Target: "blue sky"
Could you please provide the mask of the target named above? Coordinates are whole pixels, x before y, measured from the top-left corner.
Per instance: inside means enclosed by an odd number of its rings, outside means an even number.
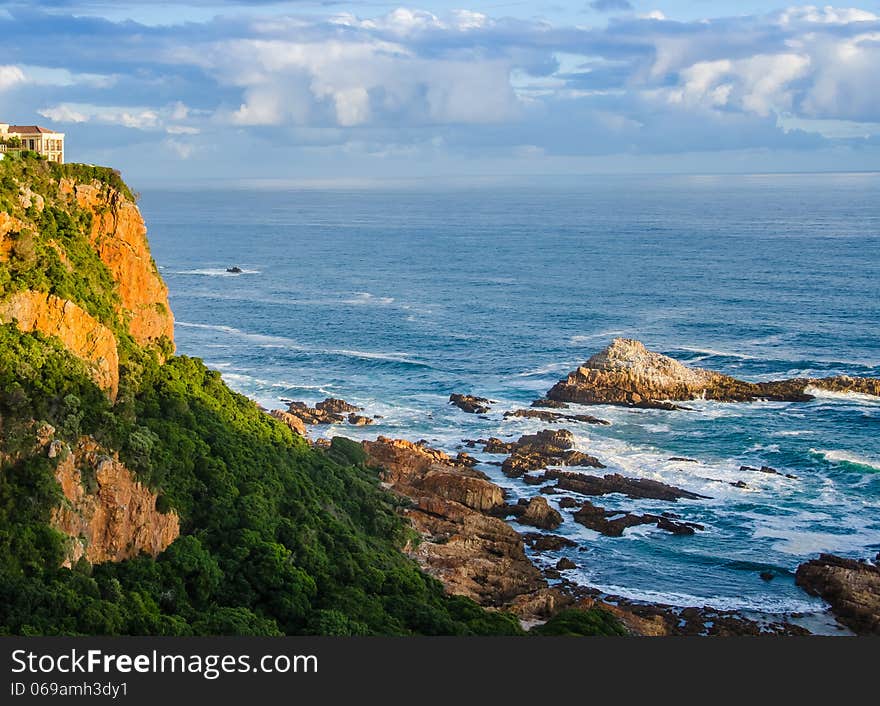
[[[858,6],[774,6],[765,2],[710,2],[706,0],[597,0],[544,2],[433,0],[411,5],[381,2],[194,0],[174,3],[145,0],[0,0],[0,121],[40,123],[68,133],[68,159],[116,165],[136,182],[233,178],[328,182],[398,179],[634,172],[862,171],[880,169],[880,4],[863,0]]]

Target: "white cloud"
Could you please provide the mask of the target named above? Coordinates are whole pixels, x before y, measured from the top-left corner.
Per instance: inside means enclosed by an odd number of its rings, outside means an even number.
[[[502,59],[465,60],[450,58],[421,59],[404,45],[376,39],[358,38],[349,41],[333,40],[319,44],[277,40],[239,40],[221,43],[189,60],[197,61],[215,74],[220,82],[244,88],[244,103],[226,114],[226,120],[238,125],[333,124],[344,127],[367,125],[383,118],[406,124],[489,123],[514,118],[520,105],[510,82],[511,61]]]
[[[12,65],[0,65],[0,90],[5,90],[19,83],[24,82],[25,78],[24,74],[19,67]]]
[[[43,108],[38,110],[38,114],[54,122],[67,123],[85,123],[89,122],[106,125],[114,125],[142,131],[150,131],[163,127],[166,117],[174,113],[174,106],[163,109],[158,109],[147,107],[123,106],[103,106],[81,103],[63,103],[57,105]]]
[[[778,18],[781,24],[786,25],[796,22],[803,22],[823,24],[847,24],[855,22],[873,21],[879,19],[877,15],[871,12],[855,8],[837,8],[827,5],[821,8],[814,6],[791,7],[781,12]]]

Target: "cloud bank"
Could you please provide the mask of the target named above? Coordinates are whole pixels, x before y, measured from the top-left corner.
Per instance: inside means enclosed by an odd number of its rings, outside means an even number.
[[[10,5],[0,15],[0,31],[6,37],[0,75],[0,112],[11,120],[33,121],[38,115],[58,128],[78,132],[83,147],[125,150],[153,143],[175,159],[202,161],[204,170],[216,170],[224,155],[270,143],[282,158],[265,162],[275,175],[294,153],[307,162],[322,153],[412,159],[512,160],[523,163],[584,157],[658,155],[735,150],[853,154],[877,149],[880,113],[880,17],[864,9],[803,6],[758,15],[678,21],[659,15],[637,17],[628,2],[604,0],[589,4],[608,15],[607,24],[557,26],[543,21],[496,17],[468,9],[439,14],[405,7],[372,17],[328,7],[319,15],[254,8],[200,22],[148,25],[75,14],[75,9],[36,10]]]

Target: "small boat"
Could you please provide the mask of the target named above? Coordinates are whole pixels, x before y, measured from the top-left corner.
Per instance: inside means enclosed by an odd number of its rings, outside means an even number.
[[[226,272],[230,273],[239,274],[243,272],[243,270],[236,266],[232,266],[234,267],[227,267]]]

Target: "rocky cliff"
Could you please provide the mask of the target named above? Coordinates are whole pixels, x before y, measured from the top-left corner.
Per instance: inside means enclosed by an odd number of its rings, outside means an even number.
[[[73,449],[60,441],[52,441],[46,454],[57,461],[55,476],[61,487],[66,500],[52,511],[52,526],[70,537],[64,564],[69,567],[83,557],[91,564],[128,559],[143,553],[155,556],[170,545],[179,535],[179,518],[175,512],[161,513],[156,509],[157,495],[135,479],[134,474],[120,462],[117,454],[109,452],[90,438],[84,436]]]
[[[16,293],[0,303],[0,323],[14,322],[20,330],[27,332],[37,331],[45,335],[57,338],[68,350],[88,364],[94,382],[114,400],[117,394],[119,378],[119,358],[116,339],[112,331],[71,301],[41,292],[28,290]]]
[[[74,199],[78,206],[91,214],[90,241],[117,284],[122,306],[121,312],[128,321],[128,330],[140,345],[149,345],[164,337],[173,342],[173,317],[168,301],[167,287],[161,278],[150,253],[146,236],[147,230],[138,207],[120,191],[94,180],[88,183],[79,183],[74,179],[67,178],[59,181],[59,192]]]
[[[728,402],[746,402],[762,399],[784,401],[806,401],[811,399],[810,389],[815,388],[843,392],[854,392],[880,396],[880,380],[842,376],[818,379],[801,378],[757,383],[743,381],[714,371],[689,367],[669,357],[649,350],[639,341],[617,338],[605,349],[591,358],[548,391],[547,398],[554,401],[587,404],[607,404],[675,409],[674,401],[686,401],[700,398]]]
[[[51,338],[84,363],[91,380],[115,402],[119,388],[122,345],[128,346],[128,355],[141,355],[131,344],[157,350],[160,358],[173,350],[173,318],[169,309],[167,289],[150,255],[144,222],[129,190],[113,171],[79,165],[52,166],[5,160],[0,207],[0,324],[13,324],[24,333],[37,332]],[[162,514],[155,509],[156,495],[136,480],[134,474],[119,462],[117,453],[85,437],[69,446],[59,439],[43,450],[57,463],[56,476],[66,500],[52,511],[52,526],[71,537],[65,562],[68,566],[83,557],[91,563],[122,560],[144,552],[154,555],[168,546],[179,534],[177,514]]]

